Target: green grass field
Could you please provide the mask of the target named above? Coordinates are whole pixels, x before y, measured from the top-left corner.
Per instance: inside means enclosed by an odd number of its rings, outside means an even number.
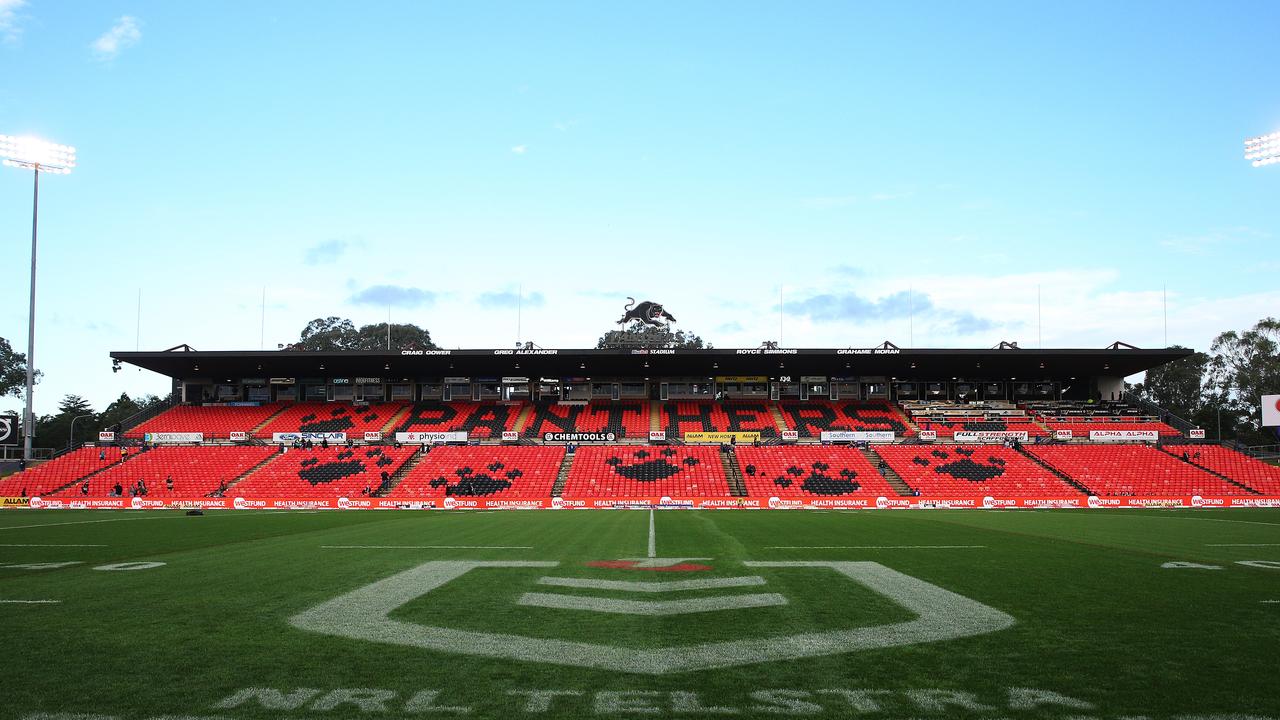
[[[16,511],[0,513],[0,602],[3,673],[0,718],[69,713],[138,718],[197,716],[228,718],[478,717],[1019,718],[1230,716],[1280,717],[1280,511],[1035,511],[703,512],[681,511],[212,513],[198,518],[167,512]]]

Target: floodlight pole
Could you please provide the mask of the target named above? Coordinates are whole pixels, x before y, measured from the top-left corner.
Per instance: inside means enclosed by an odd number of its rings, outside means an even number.
[[[34,186],[33,191],[33,206],[30,271],[28,346],[27,347],[24,427],[24,458],[28,463],[33,460],[32,451],[34,428],[33,400],[34,378],[35,307],[36,295],[39,182],[40,167],[37,162],[33,167]]]

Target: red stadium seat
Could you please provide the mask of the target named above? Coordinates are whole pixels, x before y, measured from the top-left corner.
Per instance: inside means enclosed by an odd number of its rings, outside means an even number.
[[[0,497],[17,497],[24,492],[27,497],[41,496],[120,461],[121,455],[119,447],[84,447],[63,455],[19,473],[0,479]],[[99,455],[105,455],[101,461]]]
[[[89,496],[100,497],[107,496],[118,482],[127,496],[140,479],[145,483],[149,497],[175,497],[186,498],[206,496],[268,459],[276,452],[276,448],[264,446],[164,446],[143,452],[90,478]],[[79,483],[58,494],[64,497],[83,494]],[[175,487],[169,492],[165,480],[171,476]]]
[[[798,432],[801,437],[817,438],[824,431],[893,431],[896,437],[911,437],[915,432],[901,412],[887,401],[846,401],[810,400],[802,402],[781,402],[780,407],[787,424]]]
[[[431,449],[401,480],[386,497],[400,499],[456,497],[472,497],[526,499],[542,499],[549,498],[565,453],[564,448],[555,446],[442,446]]]
[[[271,403],[258,406],[237,406],[215,405],[210,406],[184,405],[171,408],[125,432],[124,437],[138,439],[147,433],[168,432],[203,433],[206,439],[227,439],[230,432],[251,432],[282,408],[282,403]]]
[[[396,427],[396,432],[468,432],[471,438],[499,439],[503,431],[511,431],[524,406],[523,403],[483,403],[468,401],[441,402],[437,401],[425,401],[414,404],[409,413]]]
[[[778,427],[766,400],[717,402],[709,401],[687,401],[665,402],[662,407],[662,426],[669,438],[680,438],[686,432],[759,432],[762,438],[773,438],[778,436]]]
[[[545,432],[568,433],[613,433],[617,439],[633,439],[648,440],[649,424],[649,405],[647,400],[633,400],[607,401],[592,401],[587,404],[568,404],[552,402],[539,402],[534,404],[533,413],[521,435],[538,438]]]
[[[590,446],[578,448],[563,494],[564,498],[645,498],[666,496],[687,498],[729,496],[730,492],[718,448],[689,446],[673,447],[633,447]]]
[[[1000,445],[881,445],[874,449],[903,480],[910,487],[924,496],[943,497],[1061,498],[1080,494],[1079,490],[1017,451]]]
[[[1247,491],[1151,446],[1150,445],[1050,445],[1027,448],[1034,454],[1100,496],[1134,496],[1249,495]]]
[[[318,446],[310,449],[292,449],[280,455],[227,491],[227,497],[264,498],[322,498],[359,497],[365,488],[375,491],[381,484],[381,472],[393,474],[420,449],[416,446],[397,448],[386,446],[357,446],[353,448],[337,447],[322,448]]]
[[[772,447],[741,447],[737,449],[737,458],[748,495],[755,497],[805,498],[828,497],[898,496],[897,492],[859,450],[847,447],[829,447],[809,445],[795,445]]]

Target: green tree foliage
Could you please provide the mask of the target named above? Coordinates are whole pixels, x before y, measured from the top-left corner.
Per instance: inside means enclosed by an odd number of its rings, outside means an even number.
[[[301,332],[299,341],[285,349],[300,351],[387,350],[387,323],[365,325],[357,329],[350,320],[334,317],[313,319]],[[440,349],[432,340],[429,331],[416,325],[392,323],[391,328],[391,350],[429,350]]]
[[[635,323],[620,330],[610,330],[598,339],[596,349],[634,348],[659,349],[713,349],[713,346],[694,333],[681,330],[673,331],[667,326],[655,326],[639,323]]]
[[[1210,358],[1206,353],[1197,352],[1190,356],[1148,371],[1143,382],[1132,387],[1131,392],[1185,419],[1192,419],[1205,405],[1204,380]],[[1186,349],[1180,346],[1174,346],[1169,349],[1179,350]]]
[[[14,351],[9,341],[4,338],[0,338],[0,397],[8,396],[21,397],[25,388],[26,372],[26,355]]]
[[[1211,345],[1212,360],[1209,364],[1206,383],[1211,396],[1221,405],[1224,415],[1231,413],[1234,433],[1242,442],[1262,444],[1275,441],[1275,431],[1264,429],[1261,424],[1260,399],[1262,395],[1280,393],[1280,320],[1268,317],[1261,320],[1252,328],[1243,332],[1230,331],[1220,334]]]
[[[64,448],[75,442],[85,442],[96,438],[97,429],[97,415],[88,401],[78,395],[68,394],[59,402],[57,414],[36,418],[34,443],[41,447]],[[76,417],[82,418],[75,421],[75,436],[71,437],[72,423]]]

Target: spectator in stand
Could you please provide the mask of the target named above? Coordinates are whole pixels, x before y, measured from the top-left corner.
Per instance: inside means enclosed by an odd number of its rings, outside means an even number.
[[[322,449],[327,449],[328,447],[328,442],[327,437],[322,437],[321,445]]]
[[[127,446],[121,446],[121,461],[127,461],[129,452]]]
[[[27,492],[25,487],[24,486],[21,490],[20,497],[24,497],[23,498],[27,497]]]
[[[99,456],[99,461],[105,461],[105,449],[100,449]]]
[[[86,480],[81,487],[81,495],[88,495],[90,490],[90,484],[88,480]]]
[[[119,497],[123,495],[123,488],[121,484],[117,481],[112,490],[111,496],[115,497]]]
[[[167,476],[165,481],[166,489],[168,492],[172,493],[174,488],[174,482],[171,474]]]

